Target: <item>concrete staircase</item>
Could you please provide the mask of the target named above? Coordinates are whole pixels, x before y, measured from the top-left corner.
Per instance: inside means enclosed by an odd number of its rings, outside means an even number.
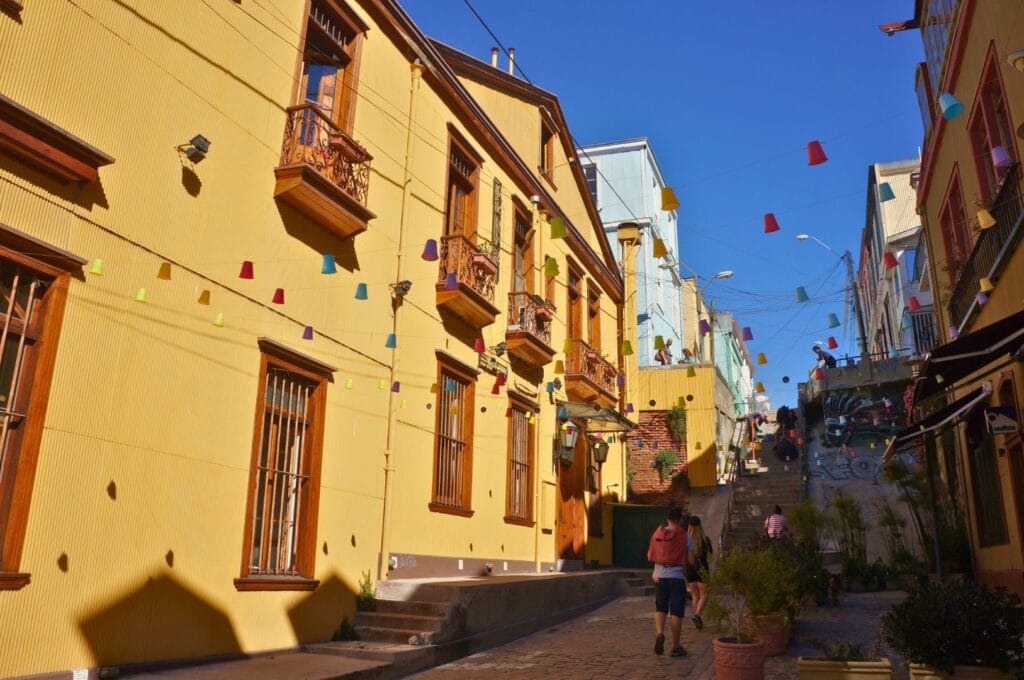
[[[726,548],[750,545],[762,535],[764,522],[776,504],[782,506],[784,515],[787,508],[800,503],[801,468],[797,461],[790,462],[786,471],[786,464],[769,454],[758,458],[763,466],[756,474],[744,474],[737,477],[728,521],[729,529],[724,542]]]
[[[650,570],[643,572],[635,572],[631,575],[621,579],[622,589],[627,596],[636,597],[646,597],[654,595],[654,586]]]
[[[464,631],[464,621],[460,622],[458,603],[447,601],[408,601],[384,599],[377,599],[375,612],[356,612],[355,627],[361,641],[399,643],[413,645],[428,645],[437,644],[460,637]]]

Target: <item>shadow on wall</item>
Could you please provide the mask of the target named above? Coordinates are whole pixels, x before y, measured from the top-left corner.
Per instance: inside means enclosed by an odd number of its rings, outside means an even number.
[[[221,610],[168,574],[160,573],[148,578],[142,586],[78,621],[97,665],[107,666],[127,663],[241,654],[241,647],[229,618]]]
[[[355,592],[339,578],[337,574],[332,574],[325,580],[321,580],[320,585],[290,608],[287,613],[299,644],[330,641],[334,632],[338,630],[343,617],[348,617],[349,621],[353,621],[355,609]]]

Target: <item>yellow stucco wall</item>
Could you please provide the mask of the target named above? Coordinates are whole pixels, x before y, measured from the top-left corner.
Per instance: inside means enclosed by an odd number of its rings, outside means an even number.
[[[541,491],[555,479],[549,456],[556,418],[542,383],[554,379],[552,361],[542,376],[537,451],[537,528],[504,524],[507,396],[490,396],[490,375],[478,384],[472,518],[441,515],[428,511],[433,446],[435,349],[443,349],[475,365],[472,337],[458,337],[441,323],[433,296],[438,264],[419,258],[425,239],[441,236],[449,121],[465,130],[438,95],[423,82],[414,93],[411,64],[364,11],[370,29],[364,42],[353,136],[373,154],[368,207],[377,215],[366,232],[343,242],[272,196],[304,17],[300,2],[269,13],[257,4],[213,6],[174,3],[32,0],[16,22],[0,16],[0,92],[116,158],[95,184],[79,192],[0,155],[0,223],[89,259],[104,259],[105,275],[71,280],[21,565],[33,581],[20,591],[0,591],[0,676],[288,647],[303,641],[325,639],[354,608],[353,595],[362,571],[376,572],[381,547],[388,424],[392,416],[392,522],[383,537],[391,552],[546,562],[554,559],[554,538],[541,532]],[[238,592],[231,581],[239,575],[259,364],[256,339],[264,335],[338,368],[328,388],[315,576],[322,582],[315,592]],[[524,195],[474,136],[466,134],[485,157],[480,179],[480,231],[488,233],[492,179]],[[194,168],[201,186],[186,188],[176,147],[199,132],[213,141],[208,157]],[[504,241],[498,320],[481,332],[489,347],[503,339],[511,252]],[[414,284],[398,314],[398,351],[383,346],[394,320],[387,284],[402,278]],[[602,300],[602,348],[610,358],[617,356],[616,310],[606,294]],[[625,485],[621,443],[613,445],[603,483]],[[566,247],[540,228],[538,254],[559,257],[564,285]],[[604,538],[587,547],[587,559],[611,560],[609,521]],[[320,274],[321,253],[337,255],[338,274]],[[254,280],[237,278],[242,260],[255,263]],[[174,262],[170,281],[155,278],[162,261]],[[566,330],[559,320],[551,343],[560,353]],[[269,302],[277,286],[287,291],[283,308]],[[369,301],[352,299],[358,283],[368,284]],[[504,237],[511,237],[511,202],[506,199]],[[318,331],[312,342],[299,339],[307,323]],[[195,303],[203,288],[212,291],[209,307]],[[139,287],[148,288],[148,304],[132,300]],[[415,112],[410,141],[406,120],[411,102]],[[409,196],[403,198],[408,141]],[[400,380],[400,394],[377,388]],[[225,328],[210,323],[222,311]]]
[[[948,302],[951,291],[945,267],[947,260],[939,217],[954,169],[958,168],[969,223],[976,226],[975,213],[981,206],[981,192],[968,127],[990,48],[995,46],[995,59],[1013,130],[1024,121],[1024,75],[1005,61],[1006,52],[1018,48],[1018,37],[1024,34],[1024,17],[1016,4],[973,0],[962,2],[959,20],[966,28],[958,72],[951,82],[948,78],[942,89],[952,92],[965,106],[964,112],[955,119],[945,121],[940,143],[925,155],[924,165],[930,175],[920,211],[925,228],[935,294],[937,299],[935,307],[940,335],[948,342],[950,324],[960,322],[949,318]],[[1016,506],[1007,458],[999,455],[997,459],[1009,538],[1008,544],[983,548],[978,545],[975,517],[969,519],[977,571],[982,572],[1022,571],[1023,567],[1017,518],[1019,510]],[[980,328],[1020,310],[1024,293],[1024,252],[1019,244],[1004,268],[988,302],[961,333]],[[961,434],[960,448],[967,490],[973,506],[975,500],[970,485],[970,470]],[[1018,367],[1016,371],[1017,404],[1024,404],[1024,377]],[[978,386],[973,381],[957,392],[958,397]],[[1015,138],[1015,157],[1020,159],[1024,146]],[[977,239],[979,232],[972,225],[970,238]],[[993,376],[982,373],[978,380],[994,380]],[[964,12],[970,7],[970,23],[966,25]],[[1001,437],[995,437],[997,447],[1002,446]],[[951,39],[950,51],[956,50]]]

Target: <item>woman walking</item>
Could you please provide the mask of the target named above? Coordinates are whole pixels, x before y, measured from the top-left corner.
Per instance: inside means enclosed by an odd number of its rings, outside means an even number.
[[[709,572],[709,558],[712,552],[711,540],[703,533],[700,517],[690,516],[688,531],[692,543],[696,548],[695,559],[686,566],[686,583],[692,599],[693,612],[692,621],[695,627],[699,630],[703,628],[703,622],[700,615],[707,602],[707,588],[704,580]]]

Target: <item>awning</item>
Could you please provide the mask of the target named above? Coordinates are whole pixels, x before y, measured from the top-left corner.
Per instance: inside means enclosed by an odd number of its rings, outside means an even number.
[[[1024,346],[1024,310],[956,339],[935,349],[929,356],[924,369],[915,386],[915,404],[939,392],[966,376],[999,359],[1017,354]]]
[[[588,429],[607,433],[631,431],[637,426],[613,409],[580,402],[563,402],[559,401],[557,406],[566,408],[565,416],[569,419],[583,419],[588,421]]]
[[[985,382],[982,386],[909,427],[898,432],[890,442],[883,456],[883,464],[888,462],[897,451],[912,443],[917,439],[932,431],[938,430],[968,414],[980,403],[989,397],[992,392],[991,382]]]

